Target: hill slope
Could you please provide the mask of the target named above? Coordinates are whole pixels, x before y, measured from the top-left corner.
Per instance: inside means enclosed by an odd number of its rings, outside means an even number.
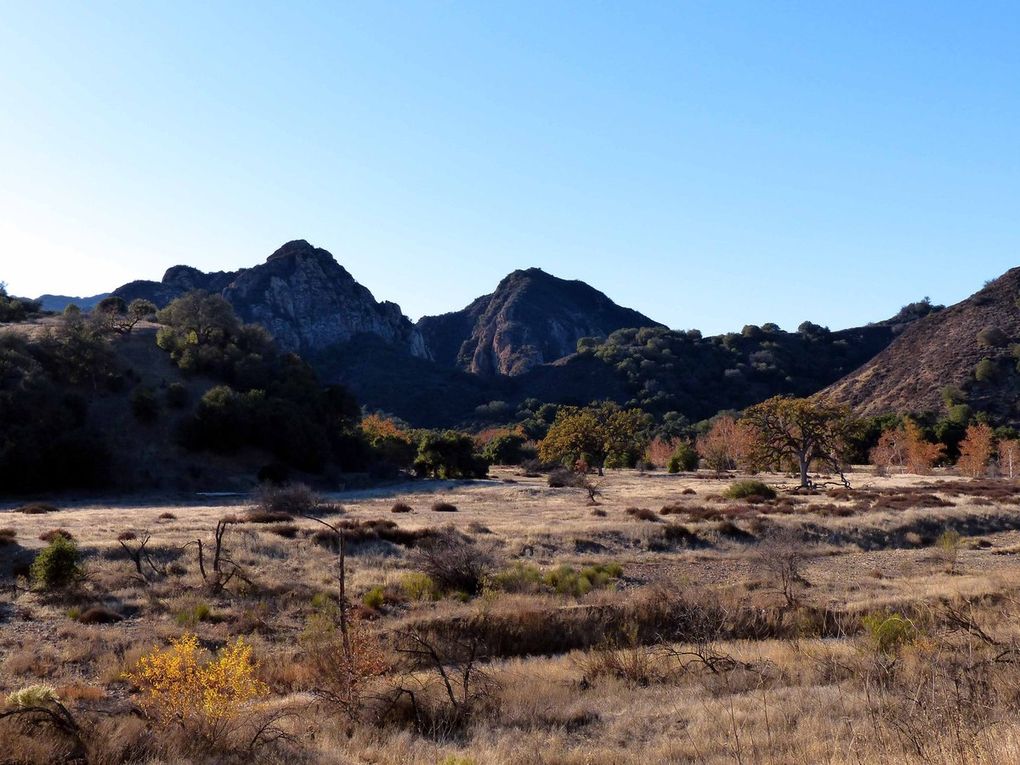
[[[524,374],[538,365],[555,361],[575,352],[577,341],[588,336],[604,337],[616,330],[629,327],[662,326],[638,312],[619,306],[601,292],[581,281],[560,279],[536,268],[512,272],[501,281],[493,293],[479,298],[460,311],[421,319],[418,324],[430,356],[438,363],[485,376]]]
[[[1020,414],[1017,409],[1018,375],[1012,345],[1020,341],[1020,309],[1016,302],[1020,292],[1020,268],[1014,268],[960,303],[911,324],[884,350],[862,366],[823,391],[821,395],[829,400],[848,404],[861,414],[936,411],[944,408],[943,389],[950,386],[960,389],[971,408],[1015,422]],[[978,380],[975,372],[983,359],[989,359],[983,366]]]

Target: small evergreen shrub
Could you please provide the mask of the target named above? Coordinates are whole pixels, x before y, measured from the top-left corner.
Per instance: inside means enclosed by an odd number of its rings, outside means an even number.
[[[79,578],[82,573],[80,565],[80,555],[75,542],[61,534],[54,537],[47,547],[39,552],[31,565],[30,572],[31,579],[35,585],[44,589],[53,589],[65,587]]]
[[[777,495],[774,489],[759,480],[750,479],[735,482],[728,487],[723,495],[731,499],[757,499],[766,500],[775,499]]]
[[[190,395],[186,386],[178,382],[170,384],[167,388],[165,394],[166,405],[175,409],[181,409],[187,406],[190,400]]]

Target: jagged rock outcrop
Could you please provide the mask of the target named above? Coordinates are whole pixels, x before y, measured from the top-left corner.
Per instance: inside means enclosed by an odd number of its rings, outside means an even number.
[[[369,290],[355,280],[326,250],[314,247],[304,240],[296,240],[283,245],[261,265],[241,271],[222,292],[243,320],[264,325],[282,347],[314,353],[347,341],[360,334],[374,335],[392,344],[406,348],[414,356],[425,356],[425,348],[419,333],[394,302],[377,302]]]
[[[1020,342],[1020,268],[1014,268],[965,300],[909,324],[890,345],[865,364],[819,393],[824,399],[848,404],[861,414],[901,412],[945,411],[947,398],[964,400],[975,411],[982,411],[1013,421],[1020,420],[1020,376],[1015,355],[1016,344]],[[964,396],[948,392],[947,388],[957,388]]]
[[[538,365],[552,362],[575,352],[577,341],[584,337],[603,337],[618,329],[661,325],[636,311],[617,305],[604,294],[581,281],[560,279],[536,268],[512,272],[500,282],[495,292],[477,299],[463,310],[439,316],[423,317],[417,325],[424,339],[427,352],[436,362],[483,375],[522,375]]]
[[[335,345],[346,342],[360,334],[371,334],[416,356],[427,356],[421,335],[395,303],[376,301],[369,290],[357,282],[326,250],[314,247],[304,240],[294,240],[283,245],[262,264],[233,272],[206,273],[189,266],[175,266],[167,270],[161,281],[134,281],[119,288],[112,293],[128,301],[142,297],[162,307],[181,295],[196,289],[223,294],[244,321],[259,323],[267,328],[282,348],[301,352],[313,357]]]

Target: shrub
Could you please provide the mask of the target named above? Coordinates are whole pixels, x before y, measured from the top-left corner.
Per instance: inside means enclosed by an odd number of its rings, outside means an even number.
[[[44,589],[53,589],[67,586],[79,578],[82,573],[79,561],[79,552],[75,542],[61,535],[57,535],[47,546],[37,554],[30,568],[30,575],[34,584]]]
[[[614,580],[619,578],[622,574],[622,567],[615,563],[585,567],[579,571],[568,565],[560,565],[544,575],[543,582],[557,593],[579,597],[588,593],[593,589],[601,589],[606,587]]]
[[[986,382],[995,380],[998,376],[998,367],[992,360],[986,357],[981,360],[976,366],[974,372],[975,379],[980,382]]]
[[[44,707],[59,701],[56,691],[51,685],[36,684],[22,688],[11,693],[5,698],[8,706],[15,708]]]
[[[415,551],[415,560],[418,565],[435,583],[438,588],[445,592],[460,591],[470,595],[476,595],[481,591],[483,581],[494,566],[495,560],[491,550],[465,539],[451,528],[422,541]]]
[[[81,612],[77,617],[77,621],[84,624],[107,624],[116,623],[122,621],[124,617],[111,609],[104,606],[92,606]]]
[[[60,537],[72,542],[76,541],[73,535],[65,529],[61,528],[54,528],[40,534],[39,539],[45,542],[51,542]]]
[[[759,480],[742,480],[734,483],[729,486],[724,493],[727,498],[734,499],[755,499],[766,500],[773,499],[777,496],[775,490]]]
[[[17,507],[13,512],[24,514],[33,515],[50,513],[59,511],[59,508],[45,503],[31,503]]]
[[[209,733],[218,721],[235,719],[254,701],[269,692],[267,686],[258,679],[251,646],[240,637],[233,643],[227,645],[214,657],[204,657],[195,634],[186,633],[172,642],[168,649],[156,649],[141,658],[135,670],[126,676],[142,691],[142,706],[159,721],[168,725],[181,723],[187,727],[193,726],[201,732]]]
[[[0,546],[10,545],[15,543],[17,533],[15,529],[9,527],[0,528]]]
[[[896,613],[891,614],[875,613],[866,616],[862,619],[862,623],[875,650],[880,653],[887,655],[895,654],[901,647],[915,641],[918,635],[917,629],[910,620]]]
[[[682,471],[686,472],[697,471],[699,464],[699,456],[697,451],[689,442],[681,441],[677,446],[670,460],[669,467],[669,472],[673,473]]]
[[[993,326],[988,326],[977,333],[977,340],[979,345],[987,347],[1004,347],[1009,341],[1009,337],[1004,331],[997,327]]]
[[[174,520],[178,517],[174,513],[166,511],[158,515],[158,519],[163,520]]]
[[[312,515],[327,509],[331,511],[335,509],[325,504],[320,496],[314,492],[305,484],[298,483],[285,486],[276,486],[264,484],[258,490],[256,507],[248,515],[256,512],[273,514],[277,516],[277,520],[283,521],[292,520],[292,516],[299,515]]]
[[[137,386],[132,392],[130,398],[130,404],[132,413],[136,419],[143,423],[152,423],[158,418],[159,412],[159,405],[154,392],[151,388],[143,386]]]
[[[385,591],[382,586],[374,586],[363,595],[362,602],[369,609],[377,610],[383,606],[386,600]]]
[[[555,488],[576,487],[579,482],[579,478],[576,473],[561,467],[553,470],[549,475],[547,479],[547,483],[549,487]]]
[[[391,508],[391,513],[409,513],[413,512],[413,508],[406,503],[402,502],[396,502]]]
[[[426,574],[419,572],[408,572],[401,578],[401,587],[409,600],[416,601],[427,601],[436,600],[441,596],[439,590],[432,578]]]
[[[458,508],[454,505],[448,502],[442,501],[438,501],[432,504],[431,509],[434,512],[457,512]]]
[[[648,521],[658,521],[659,519],[652,509],[644,508],[631,507],[626,509],[626,513],[636,519]]]
[[[165,394],[166,405],[175,409],[181,409],[187,406],[190,400],[190,394],[186,386],[179,382],[173,382],[167,388]]]

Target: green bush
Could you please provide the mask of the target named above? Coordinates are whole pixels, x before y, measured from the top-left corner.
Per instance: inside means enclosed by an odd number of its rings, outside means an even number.
[[[777,496],[775,490],[761,481],[750,479],[735,482],[728,487],[723,495],[731,499],[747,499],[751,498],[768,499],[773,499]]]
[[[976,366],[974,372],[974,376],[977,381],[982,382],[994,381],[998,376],[998,367],[992,360],[986,357],[981,360]]]
[[[79,578],[82,573],[80,565],[80,556],[77,546],[74,541],[62,535],[56,535],[50,543],[37,554],[30,568],[30,574],[33,584],[44,589],[52,589],[65,587]]]
[[[696,471],[699,465],[699,457],[697,452],[690,442],[685,441],[681,441],[677,446],[670,460],[669,467],[669,472],[678,472],[683,471],[687,472]],[[673,470],[674,462],[677,469]]]
[[[887,655],[895,654],[902,646],[907,645],[915,641],[918,636],[918,631],[911,621],[898,614],[875,613],[865,616],[861,621],[875,650],[880,653]]]
[[[441,594],[436,584],[432,578],[426,574],[419,572],[408,572],[401,578],[401,587],[408,598],[413,601],[431,601],[438,600]]]

